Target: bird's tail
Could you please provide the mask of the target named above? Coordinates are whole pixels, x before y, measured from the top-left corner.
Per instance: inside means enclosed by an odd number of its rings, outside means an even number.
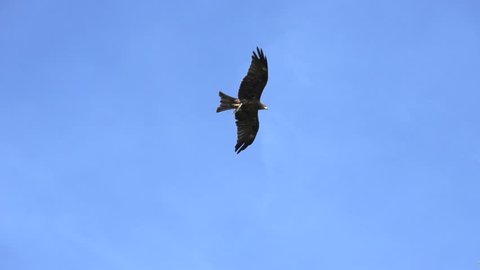
[[[220,104],[216,111],[217,113],[220,112],[227,110],[234,109],[238,107],[240,103],[241,103],[239,99],[235,98],[232,97],[220,91],[219,94],[220,98]]]

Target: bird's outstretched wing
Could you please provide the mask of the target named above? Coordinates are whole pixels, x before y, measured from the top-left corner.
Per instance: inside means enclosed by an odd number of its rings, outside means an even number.
[[[238,110],[235,114],[237,129],[237,143],[235,147],[235,151],[237,154],[244,150],[251,144],[252,144],[255,139],[257,133],[259,129],[258,110]]]
[[[238,98],[243,99],[257,99],[259,100],[268,80],[268,68],[267,59],[264,54],[262,49],[257,48],[257,52],[253,52],[251,64],[248,71],[247,75],[243,79],[240,86],[238,93]]]

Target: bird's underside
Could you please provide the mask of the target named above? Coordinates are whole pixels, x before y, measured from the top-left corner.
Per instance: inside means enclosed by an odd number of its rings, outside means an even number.
[[[257,52],[253,52],[251,64],[247,74],[243,79],[238,92],[238,98],[232,97],[222,92],[219,92],[220,100],[220,104],[216,111],[219,112],[234,109],[237,129],[237,142],[235,146],[235,152],[238,154],[252,144],[259,129],[258,110],[268,109],[266,105],[260,102],[260,97],[268,79],[268,69],[267,60],[262,50],[257,47]]]

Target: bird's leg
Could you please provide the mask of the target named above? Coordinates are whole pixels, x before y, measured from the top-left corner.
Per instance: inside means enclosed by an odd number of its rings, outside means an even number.
[[[236,103],[234,104],[233,105],[233,106],[235,109],[234,113],[240,110],[240,109],[242,105],[242,103]]]

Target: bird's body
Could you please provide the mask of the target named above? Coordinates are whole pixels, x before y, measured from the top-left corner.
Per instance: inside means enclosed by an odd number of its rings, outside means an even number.
[[[268,109],[266,105],[260,102],[260,98],[268,79],[268,67],[267,60],[262,50],[257,47],[257,52],[253,52],[251,65],[247,74],[242,81],[238,94],[238,99],[227,95],[222,92],[219,92],[220,99],[220,105],[217,109],[217,112],[233,109],[235,109],[235,116],[237,128],[237,143],[235,147],[235,150],[237,154],[247,148],[254,140],[259,129],[258,110]]]

